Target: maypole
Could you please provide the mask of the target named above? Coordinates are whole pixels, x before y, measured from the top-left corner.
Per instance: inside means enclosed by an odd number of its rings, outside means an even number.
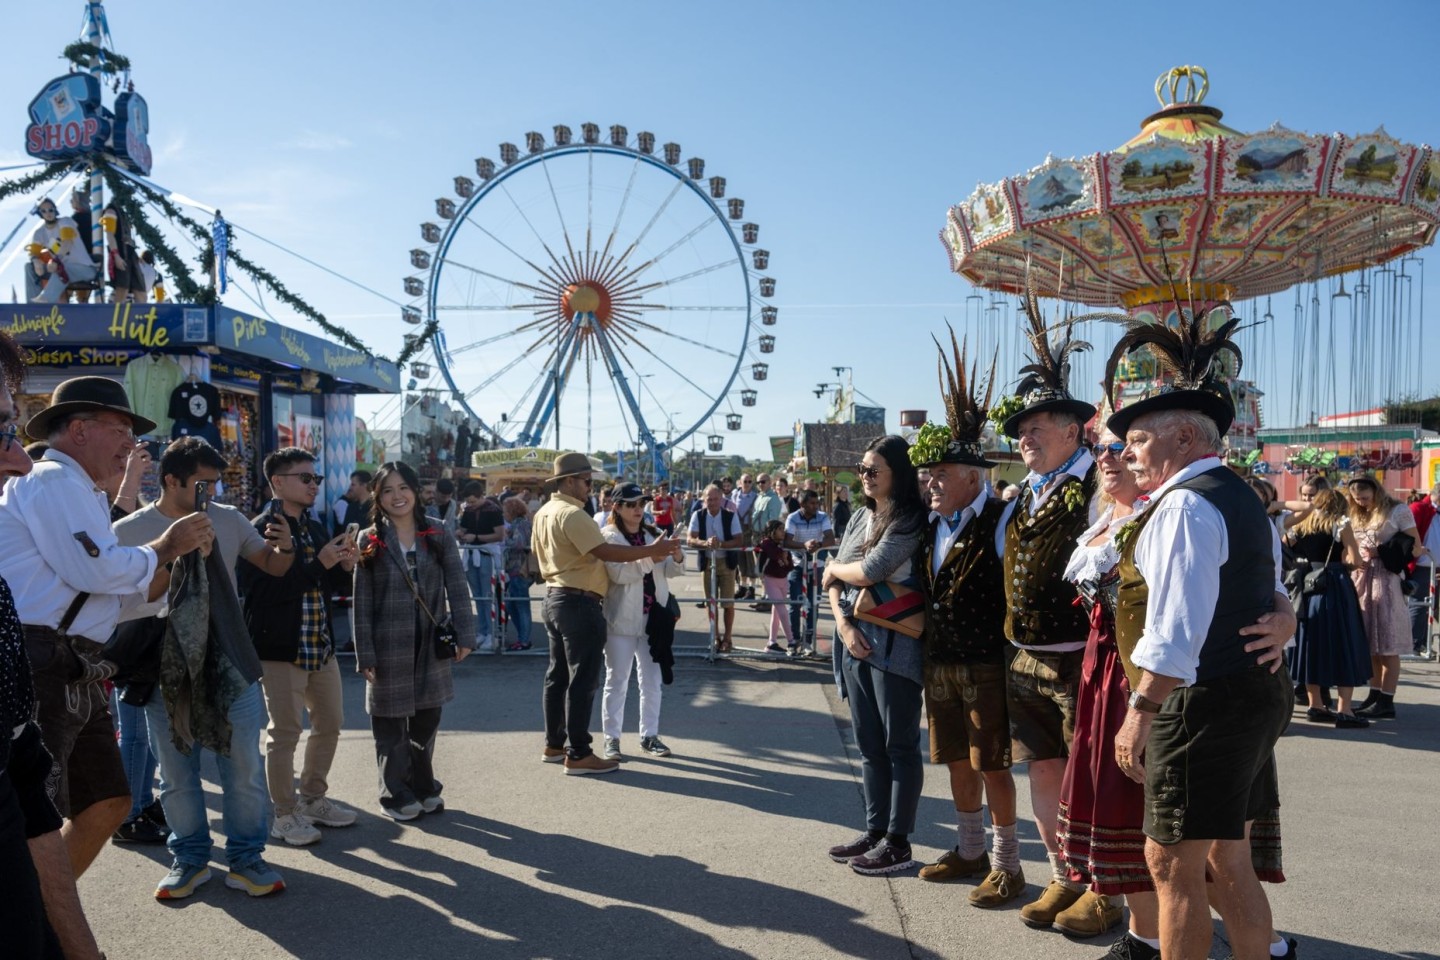
[[[104,181],[98,164],[91,162],[88,168],[90,177],[89,194],[91,213],[91,251],[93,259],[99,266],[99,280],[102,291],[106,272],[105,267],[104,233],[102,219],[104,204]],[[102,0],[88,0],[81,39],[102,51],[110,37]],[[102,55],[98,53],[91,58],[88,72],[99,82],[103,82]]]

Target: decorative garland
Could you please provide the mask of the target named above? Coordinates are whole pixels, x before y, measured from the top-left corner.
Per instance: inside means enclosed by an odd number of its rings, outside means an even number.
[[[395,362],[402,367],[434,336],[439,326],[438,319],[432,318],[422,329],[420,333],[413,342],[405,346],[397,357]]]
[[[4,201],[13,195],[27,193],[39,186],[57,179],[64,175],[70,168],[70,161],[59,161],[48,165],[44,168],[28,175],[11,180],[0,182],[0,201]]]
[[[92,65],[98,63],[99,69],[105,73],[113,74],[130,70],[131,63],[128,58],[112,51],[107,51],[91,43],[80,41],[67,45],[61,55],[77,66],[87,70],[95,68]]]

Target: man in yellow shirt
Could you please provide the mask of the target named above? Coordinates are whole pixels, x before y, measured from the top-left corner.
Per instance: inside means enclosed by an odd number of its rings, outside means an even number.
[[[544,763],[563,762],[566,775],[584,775],[614,772],[619,762],[602,759],[593,753],[588,725],[601,672],[607,630],[601,604],[610,584],[604,563],[662,559],[674,552],[676,540],[665,536],[646,546],[626,546],[607,542],[597,524],[582,508],[591,488],[592,466],[587,456],[572,451],[554,459],[553,474],[547,485],[553,496],[533,517],[532,548],[548,588],[543,603],[543,617],[548,636],[550,659],[543,686],[545,732]]]

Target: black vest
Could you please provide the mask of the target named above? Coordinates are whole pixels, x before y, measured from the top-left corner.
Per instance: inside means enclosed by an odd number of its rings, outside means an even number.
[[[919,580],[930,604],[926,612],[924,639],[927,662],[938,664],[1003,663],[1006,646],[1002,563],[995,549],[995,537],[1006,503],[993,496],[988,498],[980,514],[971,518],[951,548],[938,573],[932,575],[932,559],[935,547],[935,525],[931,525],[917,561]]]
[[[1260,502],[1251,489],[1228,468],[1213,469],[1174,486],[1171,490],[1187,489],[1199,495],[1221,512],[1226,528],[1229,558],[1220,568],[1219,592],[1215,612],[1200,653],[1196,682],[1203,682],[1254,668],[1256,655],[1244,652],[1244,645],[1252,639],[1237,632],[1274,609],[1275,573],[1271,525]],[[1135,536],[1131,536],[1122,550],[1116,634],[1134,632],[1128,645],[1131,650],[1143,627],[1145,606],[1149,603],[1148,589],[1134,566],[1134,553],[1139,534],[1158,506],[1158,502],[1141,516]]]

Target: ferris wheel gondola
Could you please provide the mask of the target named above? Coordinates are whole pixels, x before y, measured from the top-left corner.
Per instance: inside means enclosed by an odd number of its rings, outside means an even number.
[[[718,436],[719,428],[739,429],[739,406],[755,406],[758,354],[775,352],[776,337],[757,330],[778,323],[769,251],[758,248],[759,225],[745,219],[744,200],[727,196],[727,178],[706,175],[703,158],[682,159],[678,143],[657,144],[654,134],[612,125],[605,141],[598,125],[586,123],[577,139],[569,127],[556,125],[550,143],[538,132],[527,133],[524,145],[501,143],[499,161],[477,158],[474,177],[455,176],[452,195],[436,198],[434,219],[421,224],[422,247],[411,249],[403,321],[425,327],[436,370],[465,410],[497,444],[615,449],[640,447],[656,454],[698,432]]]

